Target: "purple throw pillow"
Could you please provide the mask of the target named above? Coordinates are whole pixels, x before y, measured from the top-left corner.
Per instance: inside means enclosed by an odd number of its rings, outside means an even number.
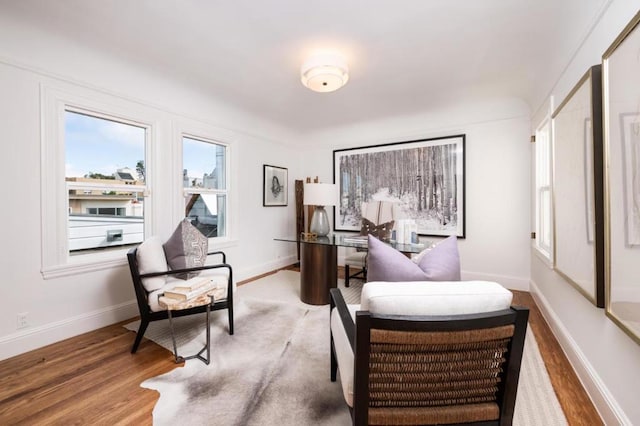
[[[385,281],[389,282],[410,281],[460,281],[460,266],[457,245],[457,238],[452,236],[444,240],[424,254],[418,263],[414,262],[399,251],[369,235],[368,242],[368,268],[367,275],[368,281]]]

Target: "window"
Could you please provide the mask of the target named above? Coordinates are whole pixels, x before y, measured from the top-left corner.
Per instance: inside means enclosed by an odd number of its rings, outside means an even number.
[[[183,151],[183,166],[184,214],[204,235],[210,238],[228,237],[227,226],[228,184],[228,145],[201,138],[182,135]]]
[[[536,231],[535,246],[542,255],[549,260],[551,260],[553,251],[552,232],[552,213],[551,178],[551,120],[547,117],[538,128],[535,135],[535,183],[536,189],[535,198],[536,210],[535,214],[536,222]]]
[[[69,254],[74,255],[88,250],[95,251],[141,243],[144,239],[144,200],[143,195],[146,189],[145,180],[145,147],[147,128],[142,125],[75,108],[67,107],[64,113],[65,181],[67,189],[68,215],[67,222],[68,230],[67,247]],[[121,234],[123,238],[115,239],[109,237],[113,232]]]

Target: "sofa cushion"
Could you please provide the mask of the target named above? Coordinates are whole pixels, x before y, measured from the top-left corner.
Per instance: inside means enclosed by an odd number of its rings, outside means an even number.
[[[471,314],[496,311],[509,308],[512,300],[512,293],[497,283],[485,281],[458,281],[442,282],[425,281],[421,282],[369,282],[364,285],[361,296],[361,309],[372,313],[390,315],[426,315],[430,316]]]
[[[460,264],[456,236],[449,237],[430,249],[422,255],[417,263],[413,261],[397,250],[369,235],[368,242],[368,280],[373,281],[386,281],[390,282],[413,281],[455,281],[460,280]]]
[[[139,245],[137,249],[136,254],[138,265],[138,270],[141,275],[144,274],[158,272],[164,272],[168,270],[167,263],[165,255],[160,238],[156,236],[152,236]],[[159,277],[143,278],[142,281],[143,286],[148,293],[163,287],[166,281],[166,276],[157,276]]]
[[[165,242],[164,246],[167,262],[172,270],[204,266],[207,257],[208,247],[208,238],[203,235],[186,217],[178,226],[170,238]],[[186,280],[198,275],[197,271],[192,273],[178,274],[176,277]]]

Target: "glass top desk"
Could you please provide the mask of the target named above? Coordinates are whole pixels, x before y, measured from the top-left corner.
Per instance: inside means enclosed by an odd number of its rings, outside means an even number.
[[[357,234],[341,234],[337,233],[309,240],[294,236],[290,237],[273,238],[277,241],[300,243],[300,266],[301,280],[300,295],[302,302],[314,305],[323,305],[329,303],[329,289],[337,287],[337,247],[348,247],[367,250],[366,242],[348,241]],[[392,247],[408,256],[414,253],[418,253],[432,245],[429,241],[421,244],[407,244],[387,243]]]

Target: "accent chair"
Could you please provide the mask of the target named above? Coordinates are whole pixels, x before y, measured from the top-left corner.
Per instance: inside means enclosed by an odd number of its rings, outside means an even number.
[[[150,322],[169,318],[167,311],[158,304],[158,297],[168,290],[172,289],[185,281],[175,276],[190,273],[198,273],[204,277],[211,277],[215,279],[222,294],[227,294],[224,298],[216,299],[210,309],[212,311],[224,309],[228,309],[229,334],[233,335],[234,331],[233,316],[233,274],[232,267],[226,263],[226,254],[221,251],[207,253],[207,257],[212,256],[220,256],[222,262],[187,268],[169,270],[164,253],[157,237],[152,237],[139,245],[129,250],[127,257],[140,314],[140,325],[130,353],[135,353]],[[193,308],[171,312],[173,317],[189,315],[206,312],[206,305]]]
[[[338,370],[345,400],[350,409],[354,425],[397,425],[450,424],[508,425],[512,423],[529,310],[511,306],[512,294],[497,283],[477,281],[473,282],[369,282],[364,285],[360,305],[347,305],[339,289],[331,289],[331,380],[335,382]]]

